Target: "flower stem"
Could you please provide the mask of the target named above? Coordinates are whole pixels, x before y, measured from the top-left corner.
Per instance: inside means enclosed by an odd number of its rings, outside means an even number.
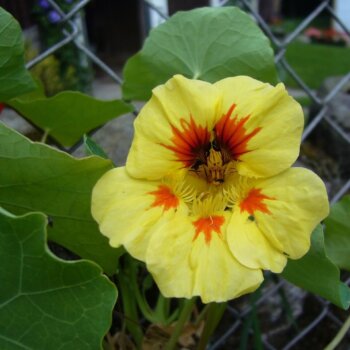
[[[203,321],[207,314],[210,308],[210,305],[212,304],[207,304],[201,311],[197,318],[196,319],[194,323],[195,326],[198,327],[202,321]]]
[[[196,298],[191,298],[193,299],[186,300],[182,309],[178,320],[176,323],[175,328],[169,340],[164,349],[165,350],[171,350],[175,349],[177,342],[186,323],[192,311],[196,301]]]
[[[349,316],[337,334],[331,342],[326,346],[324,350],[334,350],[337,346],[342,340],[350,328],[350,316]]]
[[[208,309],[206,312],[207,315],[205,325],[198,345],[197,350],[205,350],[207,346],[209,340],[211,336],[215,330],[223,315],[227,305],[227,303],[210,303]]]
[[[45,129],[41,139],[40,142],[42,143],[46,143],[48,135],[50,131],[49,129]]]

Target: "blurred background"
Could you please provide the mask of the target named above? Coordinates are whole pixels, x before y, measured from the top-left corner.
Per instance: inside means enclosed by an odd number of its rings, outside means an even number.
[[[325,182],[332,202],[339,200],[350,188],[350,0],[239,0],[235,1],[205,0],[133,0],[125,1],[103,0],[0,0],[0,5],[12,14],[19,22],[24,31],[27,64],[35,78],[41,81],[48,97],[64,90],[78,90],[102,99],[121,98],[122,69],[127,59],[140,50],[148,32],[176,12],[203,6],[239,6],[250,14],[269,38],[274,51],[280,79],[285,83],[289,91],[303,107],[305,115],[305,127],[298,165],[312,168]],[[311,295],[274,276],[270,276],[264,285],[261,293],[252,300],[248,297],[231,302],[223,321],[211,345],[211,349],[315,349],[322,349],[333,338],[347,314],[322,299]],[[102,146],[117,165],[123,165],[132,139],[134,114],[115,119],[93,133],[95,141]],[[6,109],[0,115],[0,120],[34,140],[39,140],[42,132],[15,114],[14,110]],[[66,151],[78,156],[84,155],[84,151],[79,143]],[[349,333],[337,349],[350,349]],[[135,101],[136,110],[142,107],[142,103]],[[343,280],[350,284],[349,275],[344,275]]]
[[[241,1],[199,0],[153,0],[147,2],[153,5],[152,9],[145,1],[139,0],[119,1],[107,0],[99,1],[88,1],[74,18],[81,30],[79,39],[91,48],[96,55],[119,72],[127,58],[139,50],[149,30],[164,21],[164,17],[154,10],[153,6],[163,14],[169,16],[180,10],[187,10],[197,7],[206,6],[239,5]],[[290,64],[310,88],[317,89],[327,77],[346,74],[349,70],[350,53],[349,46],[349,37],[333,17],[331,12],[324,8],[306,26],[288,46],[286,57]],[[60,13],[53,8],[47,0],[0,0],[0,5],[10,12],[19,22],[24,30],[27,46],[27,59],[29,60],[64,37],[60,30],[62,25]],[[295,30],[323,1],[317,0],[253,0],[248,2],[253,10],[257,12],[266,23],[277,38],[283,39]],[[88,72],[88,62],[84,62],[84,55],[74,54],[74,44],[69,43],[60,50],[53,53],[49,60],[44,62],[46,74],[50,71],[54,75],[55,65],[59,65],[60,71],[59,81],[46,82],[47,93],[52,94],[63,88],[85,90],[89,88],[87,82],[91,81],[92,72]],[[350,27],[350,2],[346,0],[327,1],[334,11],[334,13],[346,26]],[[64,12],[68,12],[81,2],[77,0],[57,0],[56,2]],[[297,83],[282,71],[281,78],[288,86],[298,87]],[[45,75],[38,67],[33,73],[45,80]],[[53,86],[55,82],[59,86]]]
[[[315,169],[326,182],[331,196],[342,195],[350,187],[349,183],[342,189],[350,174],[349,140],[350,114],[350,0],[344,0],[229,0],[132,0],[126,1],[98,0],[0,0],[0,5],[10,12],[20,23],[24,31],[26,51],[26,59],[34,77],[42,82],[47,96],[51,96],[63,90],[78,90],[103,99],[121,98],[120,85],[122,81],[122,68],[127,59],[140,50],[148,32],[176,12],[203,6],[239,6],[252,15],[268,37],[274,50],[280,78],[305,110],[306,127],[300,160]],[[123,164],[129,147],[132,134],[132,118],[123,117],[124,123],[121,130],[114,128],[122,123],[118,120],[113,122],[111,132],[122,140],[117,145],[115,137],[95,135],[118,165]],[[23,132],[35,138],[35,131],[29,127]],[[9,118],[14,122],[12,110]]]

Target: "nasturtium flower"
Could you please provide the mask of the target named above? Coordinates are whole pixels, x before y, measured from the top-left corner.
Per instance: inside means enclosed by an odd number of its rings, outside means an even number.
[[[185,297],[200,296],[203,302],[225,301],[255,290],[263,280],[263,269],[279,273],[285,267],[288,258],[297,259],[305,255],[310,246],[310,235],[317,224],[328,214],[329,208],[325,186],[318,176],[305,168],[290,168],[298,156],[304,119],[301,107],[286,91],[282,83],[274,87],[245,76],[228,78],[213,84],[176,75],[163,85],[156,87],[150,100],[143,108],[135,121],[135,134],[125,167],[116,168],[106,173],[94,187],[92,199],[92,214],[99,224],[101,232],[109,238],[111,246],[116,247],[123,245],[132,256],[145,262],[161,291],[166,297]]]

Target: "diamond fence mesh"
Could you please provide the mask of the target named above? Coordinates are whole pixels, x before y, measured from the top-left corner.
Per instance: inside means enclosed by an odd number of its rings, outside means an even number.
[[[262,347],[268,349],[308,349],[312,343],[315,349],[321,348],[322,336],[328,339],[325,344],[333,337],[344,321],[344,315],[329,303],[321,298],[309,295],[275,276],[267,274],[267,281],[260,292],[249,299],[248,297],[239,302],[235,301],[230,303],[225,313],[223,321],[209,348],[214,349],[257,348]],[[322,125],[326,125],[331,130],[350,147],[350,133],[334,119],[330,109],[331,104],[337,95],[350,81],[350,71],[344,76],[325,94],[320,94],[309,87],[288,61],[286,57],[287,49],[310,24],[316,18],[322,13],[327,12],[345,33],[350,37],[350,29],[342,22],[333,9],[331,0],[323,1],[291,32],[282,39],[278,38],[271,29],[269,25],[254,8],[249,0],[238,0],[234,2],[252,15],[265,33],[270,39],[275,50],[275,62],[280,66],[293,78],[300,88],[313,102],[316,112],[305,128],[302,140],[306,142]],[[79,13],[91,0],[78,0],[68,13],[64,12],[54,0],[48,0],[51,6],[59,13],[61,18],[57,30],[61,30],[64,38],[56,43],[27,63],[27,68],[31,68],[66,45],[72,43],[91,60],[91,62],[104,72],[118,85],[122,84],[122,77],[117,74],[114,69],[101,60],[80,37],[82,28],[77,25],[76,17]],[[350,179],[346,178],[331,196],[331,202],[334,203],[350,190]],[[163,18],[168,17],[149,1],[143,0],[145,7],[155,12]],[[343,343],[346,350],[350,347],[350,336],[349,331]],[[81,141],[65,151],[72,153],[83,143]],[[217,6],[226,6],[230,1],[220,1]],[[258,333],[261,344],[259,345],[253,342]],[[242,343],[242,333],[247,340],[247,344]],[[345,282],[350,285],[350,278]],[[281,321],[284,317],[287,321]]]

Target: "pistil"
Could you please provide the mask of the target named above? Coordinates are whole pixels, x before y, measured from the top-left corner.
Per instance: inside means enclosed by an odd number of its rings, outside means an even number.
[[[215,186],[218,186],[224,183],[228,176],[235,172],[235,162],[227,157],[223,157],[223,151],[217,147],[215,147],[212,145],[207,153],[207,155],[204,162],[200,162],[194,165],[191,170],[195,172],[198,176],[206,180],[208,184],[211,184]]]

